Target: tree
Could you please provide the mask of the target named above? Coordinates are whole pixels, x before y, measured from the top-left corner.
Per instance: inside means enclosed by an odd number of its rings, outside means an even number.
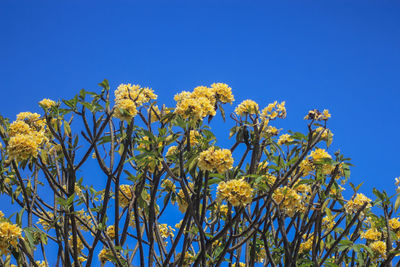
[[[253,266],[257,264],[268,266],[389,266],[399,252],[400,218],[392,217],[400,203],[399,197],[394,206],[385,191],[373,190],[377,198],[373,201],[358,191],[360,187],[349,182],[351,160],[336,152],[331,155],[327,151],[332,141],[333,133],[326,127],[330,116],[328,111],[310,110],[306,116],[308,130],[306,134],[289,131],[285,134],[273,126],[275,120],[286,118],[285,102],[274,102],[261,110],[256,102],[248,99],[240,103],[230,117],[234,124],[229,133],[232,147],[220,148],[208,123],[219,113],[225,121],[224,105],[234,101],[230,86],[221,83],[197,87],[191,92],[185,92],[175,95],[176,107],[156,106],[157,97],[152,89],[123,83],[116,90],[112,99],[108,80],[103,80],[100,93],[82,90],[74,98],[60,102],[45,99],[38,103],[43,109],[43,115],[22,111],[11,124],[7,118],[0,118],[0,134],[2,141],[0,190],[21,211],[12,215],[0,214],[0,249],[2,265],[39,266],[91,266],[98,259],[104,266],[107,262],[119,266],[132,266],[136,261],[142,266]],[[355,193],[347,201],[342,195],[343,187],[347,182]],[[104,188],[96,188],[88,172],[104,182]],[[166,224],[171,214],[181,214],[175,226]],[[46,252],[50,248],[55,248],[58,256],[49,258]]]

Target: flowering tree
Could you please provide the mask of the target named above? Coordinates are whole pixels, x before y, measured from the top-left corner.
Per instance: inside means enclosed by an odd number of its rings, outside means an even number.
[[[175,96],[176,107],[156,106],[157,95],[151,89],[129,84],[121,84],[114,92],[115,98],[111,97],[109,85],[106,79],[100,85],[102,89],[100,93],[82,91],[72,99],[59,102],[45,99],[38,103],[43,109],[43,114],[21,112],[13,122],[0,117],[1,156],[0,161],[0,192],[21,210],[15,214],[0,213],[0,262],[2,266],[91,266],[97,256],[102,265],[131,266],[138,263],[142,266],[253,266],[258,264],[266,266],[390,266],[400,248],[400,220],[394,216],[400,199],[393,206],[390,195],[374,190],[375,202],[358,192],[359,187],[349,183],[355,193],[347,200],[341,194],[350,174],[350,161],[338,152],[331,154],[327,151],[334,135],[326,126],[331,115],[326,111],[310,110],[305,118],[308,131],[304,133],[288,131],[284,134],[274,126],[274,120],[286,118],[285,102],[273,102],[261,110],[256,102],[248,99],[239,104],[230,116],[234,126],[226,136],[232,143],[230,147],[220,148],[209,124],[218,111],[225,121],[224,105],[234,101],[230,86],[221,83],[197,87],[191,92],[181,92]],[[93,187],[93,176],[103,181],[104,188]],[[50,257],[46,252],[51,248],[57,252]]]

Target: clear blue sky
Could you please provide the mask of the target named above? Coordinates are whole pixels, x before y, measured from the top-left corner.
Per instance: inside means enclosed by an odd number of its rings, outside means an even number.
[[[400,1],[283,1],[167,1],[163,2],[100,1],[1,1],[0,6],[0,82],[1,98],[0,113],[13,119],[18,112],[27,110],[39,112],[37,102],[45,97],[55,99],[72,97],[79,89],[96,90],[98,82],[107,77],[113,87],[130,82],[152,87],[159,96],[159,101],[173,106],[172,95],[182,90],[189,90],[198,85],[208,85],[214,82],[226,82],[233,88],[237,104],[242,100],[251,98],[263,106],[274,100],[287,101],[288,118],[278,126],[288,129],[306,131],[304,116],[311,108],[329,109],[333,115],[328,125],[334,133],[334,144],[331,153],[337,148],[353,159],[352,182],[356,184],[364,181],[363,190],[371,197],[372,186],[395,193],[394,177],[400,176],[399,154],[400,108]]]

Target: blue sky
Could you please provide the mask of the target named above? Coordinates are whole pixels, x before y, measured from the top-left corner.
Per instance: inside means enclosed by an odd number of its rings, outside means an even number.
[[[331,153],[340,148],[342,153],[353,159],[352,183],[364,182],[363,189],[370,197],[373,186],[395,193],[394,177],[400,176],[400,168],[398,162],[400,119],[399,99],[400,95],[400,1],[171,1],[165,2],[101,1],[1,1],[0,6],[0,88],[2,94],[0,113],[12,119],[21,111],[40,111],[37,102],[44,98],[70,98],[82,88],[96,91],[98,82],[107,77],[114,88],[119,84],[130,82],[152,87],[159,96],[159,102],[173,105],[173,94],[183,90],[190,90],[199,85],[208,85],[214,82],[226,82],[232,87],[237,103],[248,98],[256,100],[262,107],[275,100],[287,102],[288,118],[278,125],[285,129],[306,131],[306,122],[302,119],[310,108],[329,109],[333,115],[328,125],[335,135]],[[213,128],[218,131],[218,123]]]

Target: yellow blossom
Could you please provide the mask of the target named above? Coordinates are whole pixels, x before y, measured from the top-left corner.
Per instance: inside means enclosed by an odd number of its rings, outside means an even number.
[[[332,157],[323,149],[318,148],[316,149],[310,153],[309,158],[311,158],[315,161],[319,161],[323,159],[331,159]]]
[[[44,98],[46,99],[41,100],[39,103],[39,105],[43,107],[44,108],[48,109],[56,105],[56,102],[52,100],[48,99]]]
[[[382,236],[381,232],[374,228],[371,228],[366,231],[361,233],[361,238],[371,240],[377,240],[381,238]]]
[[[112,252],[111,251],[111,250],[103,248],[98,255],[98,257],[101,263],[103,264],[108,261],[110,261],[110,260],[113,256]]]
[[[366,203],[368,203],[366,207],[366,209],[371,207],[371,203],[370,205],[371,199],[367,198],[364,194],[360,193],[359,192],[353,200],[349,200],[345,205],[345,209],[347,213],[355,213]]]
[[[176,191],[176,187],[174,183],[172,183],[174,182],[168,179],[165,179],[161,185],[161,187],[165,190],[169,192],[174,192]]]
[[[115,229],[114,225],[109,225],[111,226],[107,227],[106,233],[111,239],[115,239],[116,236]]]
[[[272,197],[277,204],[279,204],[280,209],[284,211],[288,216],[292,217],[296,212],[301,210],[303,208],[302,197],[297,191],[289,187],[285,186],[286,187],[277,188],[273,194]]]
[[[131,186],[129,185],[122,185],[120,186],[119,199],[119,204],[121,207],[125,207],[129,205],[130,202],[133,197],[134,192],[131,190]]]
[[[309,120],[316,120],[318,121],[330,119],[331,115],[327,109],[323,110],[322,114],[319,110],[315,109],[314,110],[310,110],[307,115],[306,115],[304,119]]]
[[[115,109],[114,116],[119,119],[122,120],[128,121],[132,119],[133,117],[137,115],[137,108],[135,104],[132,100],[128,99],[122,99],[115,103]]]
[[[209,115],[213,116],[217,113],[216,112],[213,105],[208,98],[204,97],[200,97],[196,98],[185,98],[178,102],[176,106],[175,113],[181,116],[183,117],[181,118],[187,119],[200,120]]]
[[[233,164],[234,161],[230,150],[228,149],[217,149],[214,147],[210,147],[209,149],[200,153],[198,164],[199,168],[204,171],[215,171],[219,173],[223,173],[232,168]]]
[[[374,253],[376,258],[386,258],[386,243],[382,241],[376,241],[369,244],[369,246],[372,250]]]
[[[199,86],[195,88],[194,89],[190,97],[194,99],[202,97],[206,98],[210,101],[211,105],[215,105],[216,100],[215,97],[214,91],[212,89],[205,86]]]
[[[220,101],[222,103],[228,103],[232,104],[232,103],[234,100],[234,96],[233,96],[231,88],[226,84],[222,83],[213,83],[211,86],[211,88],[215,96],[216,100]]]
[[[282,119],[286,117],[286,114],[285,101],[278,103],[276,100],[274,103],[270,103],[267,107],[263,109],[262,114],[261,114],[264,119],[273,120],[277,118],[282,118]]]
[[[277,141],[278,145],[287,144],[295,140],[288,134],[284,134],[280,136],[278,142]]]
[[[259,108],[257,103],[252,100],[245,100],[237,106],[235,110],[235,113],[240,116],[242,116],[248,114],[256,114],[259,112]]]
[[[0,255],[3,254],[8,254],[9,252],[9,248],[10,246],[15,247],[17,246],[19,237],[20,238],[22,238],[22,229],[16,225],[10,223],[6,221],[2,221],[1,223],[0,221]]]
[[[314,236],[310,236],[306,241],[301,243],[300,246],[299,250],[299,254],[306,253],[308,253],[312,248]]]
[[[393,218],[389,220],[389,224],[390,228],[394,230],[398,230],[400,227],[400,223],[399,218]]]
[[[250,203],[251,203],[252,199],[253,190],[249,184],[243,179],[238,180],[237,179],[231,180],[227,182],[220,182],[217,188],[217,194],[218,198],[227,200],[229,202],[234,206],[245,206]]]
[[[173,227],[166,225],[168,224],[159,224],[159,228],[160,234],[162,238],[168,238],[170,235],[172,239],[174,236],[173,230],[174,231],[176,230],[172,228]]]

